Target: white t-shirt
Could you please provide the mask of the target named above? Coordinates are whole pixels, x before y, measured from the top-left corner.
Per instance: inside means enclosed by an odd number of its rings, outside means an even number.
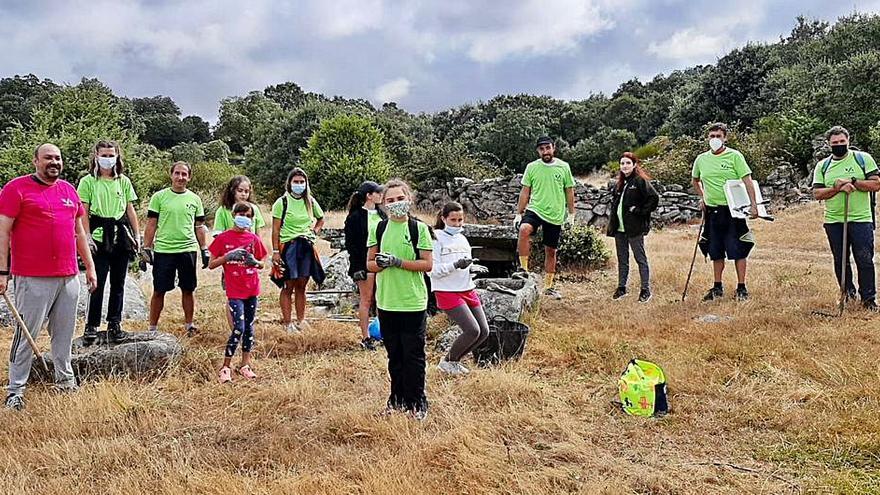
[[[472,279],[469,268],[458,269],[453,266],[454,262],[460,259],[471,257],[471,247],[466,237],[462,234],[451,235],[443,230],[435,231],[436,238],[433,242],[433,268],[429,274],[431,281],[431,289],[435,292],[462,292],[474,289],[475,285]]]

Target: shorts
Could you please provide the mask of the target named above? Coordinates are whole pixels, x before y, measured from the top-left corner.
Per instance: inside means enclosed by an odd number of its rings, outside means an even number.
[[[560,239],[562,226],[550,223],[544,220],[534,212],[530,210],[526,210],[520,223],[532,225],[534,229],[534,233],[537,233],[540,228],[543,228],[543,234],[542,243],[544,246],[556,249],[558,248]]]
[[[438,309],[445,311],[453,309],[465,304],[470,308],[480,307],[482,303],[476,291],[472,290],[460,292],[454,292],[438,291],[434,292]]]
[[[745,236],[751,239],[745,219],[731,217],[729,206],[723,205],[715,207],[708,207],[707,228],[709,236],[708,255],[711,260],[723,260],[725,256],[729,260],[738,260],[746,258],[755,243],[742,238]]]
[[[197,287],[196,270],[197,251],[178,253],[154,253],[153,273],[153,288],[155,292],[167,292],[173,290],[176,284],[182,291],[193,292]]]

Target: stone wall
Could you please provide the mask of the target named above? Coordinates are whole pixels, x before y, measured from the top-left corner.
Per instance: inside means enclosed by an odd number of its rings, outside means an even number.
[[[519,175],[489,179],[477,182],[464,178],[458,178],[446,183],[445,187],[419,193],[417,202],[420,209],[427,211],[436,211],[446,202],[452,200],[460,202],[468,213],[481,221],[497,221],[501,223],[512,221],[521,186],[520,181],[523,176]],[[654,223],[660,225],[684,222],[699,217],[699,197],[677,184],[665,185],[653,180],[654,186],[660,195],[659,207],[652,215]],[[610,214],[613,182],[609,182],[605,189],[586,184],[578,184],[575,193],[577,218],[580,222],[600,226],[606,225]],[[783,165],[769,176],[762,186],[763,198],[789,203],[802,200],[804,193],[791,166]]]

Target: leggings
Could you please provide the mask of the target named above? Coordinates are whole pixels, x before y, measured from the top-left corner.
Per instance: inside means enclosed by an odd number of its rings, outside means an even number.
[[[251,352],[254,342],[254,333],[253,329],[256,310],[258,304],[257,297],[251,297],[247,299],[229,299],[228,303],[230,310],[232,319],[233,327],[226,346],[225,353],[225,357],[229,358],[233,357],[240,341],[242,348],[242,352]]]
[[[462,333],[453,343],[447,355],[447,361],[457,362],[472,351],[488,337],[489,331],[487,320],[482,306],[470,307],[465,303],[444,312],[461,328]]]

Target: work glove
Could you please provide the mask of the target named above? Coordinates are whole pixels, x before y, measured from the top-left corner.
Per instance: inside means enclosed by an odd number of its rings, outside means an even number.
[[[353,281],[358,282],[367,280],[367,275],[366,271],[362,270],[361,270],[354,272],[352,276]]]
[[[402,267],[402,260],[399,258],[393,255],[385,253],[378,253],[376,257],[375,261],[380,268],[398,267]]]
[[[154,262],[154,253],[153,248],[145,248],[147,247],[141,249],[141,257],[144,262],[152,265]]]
[[[205,269],[207,268],[210,260],[210,252],[207,248],[203,248],[201,251],[202,268]]]
[[[259,259],[258,261],[253,254],[249,252],[246,252],[244,259],[244,264],[249,267],[255,267],[260,265]]]
[[[98,247],[93,237],[89,236],[88,236],[87,240],[88,246],[90,251],[93,256],[97,253]]]
[[[564,225],[567,227],[570,227],[574,225],[575,215],[573,214],[567,214],[567,215],[564,221]]]
[[[224,257],[225,257],[226,261],[244,261],[249,253],[245,249],[241,248],[237,248],[226,253]]]
[[[520,214],[516,214],[513,221],[513,224],[516,229],[520,229],[519,228],[522,222],[522,215]]]
[[[457,269],[464,269],[471,265],[474,261],[470,258],[463,258],[456,260],[453,264],[453,266]]]

